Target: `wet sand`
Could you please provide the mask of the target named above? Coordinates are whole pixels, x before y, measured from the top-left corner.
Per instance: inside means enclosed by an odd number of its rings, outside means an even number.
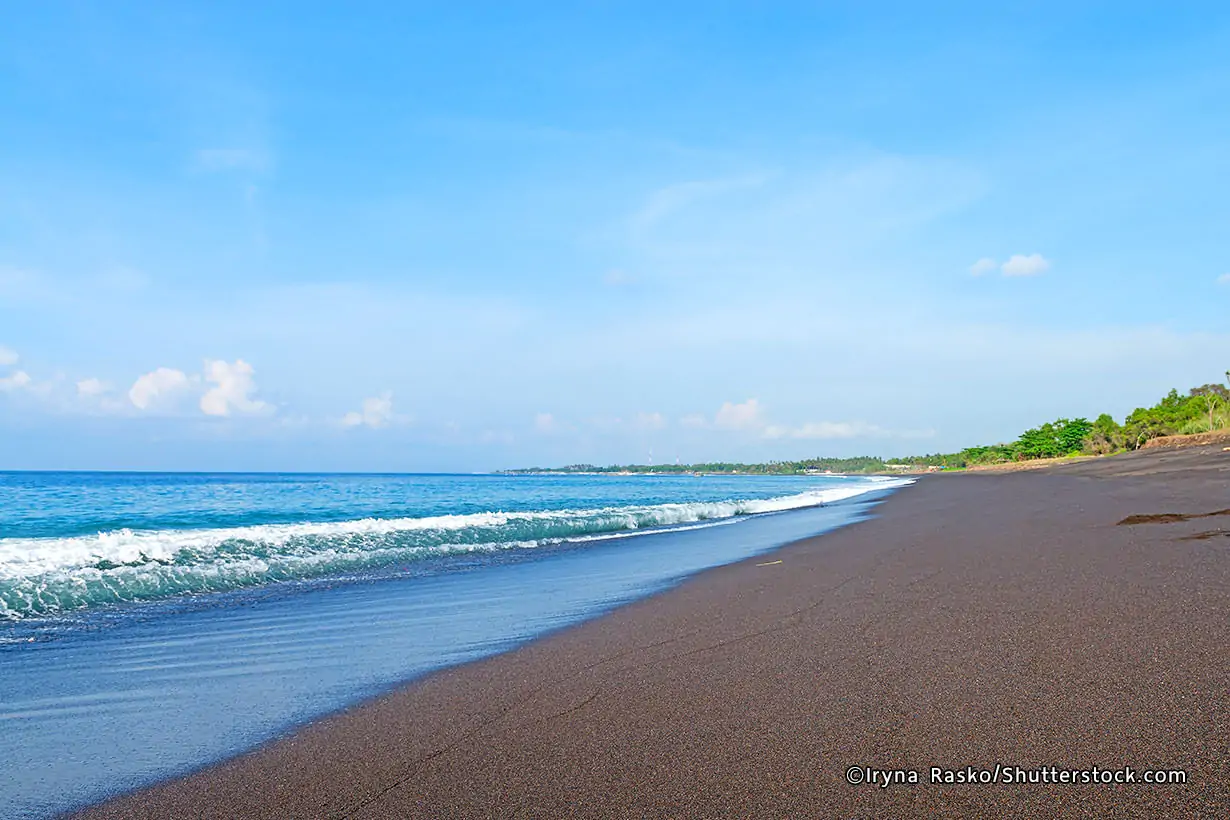
[[[1215,446],[1138,453],[1025,473],[929,476],[890,497],[872,519],[743,563],[707,571],[677,588],[499,656],[438,673],[217,767],[94,807],[80,817],[286,818],[727,817],[1227,817],[1230,807],[1230,511],[1230,476],[1230,453]],[[992,769],[1002,767],[1181,769],[1187,785],[932,785],[930,767]],[[919,784],[850,785],[844,773],[850,767],[915,770]]]

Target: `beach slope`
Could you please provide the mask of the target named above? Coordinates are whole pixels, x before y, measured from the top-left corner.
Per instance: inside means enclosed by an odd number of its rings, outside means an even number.
[[[1230,806],[1230,454],[1212,445],[1180,451],[1152,451],[1028,473],[933,476],[896,493],[866,521],[743,563],[707,571],[676,588],[505,654],[438,673],[220,766],[88,809],[80,817],[286,818],[729,817],[1226,817]],[[1037,769],[1182,770],[1186,784],[935,784],[930,779],[995,769]],[[850,785],[849,768],[914,771],[918,784]]]

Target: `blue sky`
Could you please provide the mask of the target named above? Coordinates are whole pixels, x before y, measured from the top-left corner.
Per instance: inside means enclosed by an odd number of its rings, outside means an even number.
[[[1230,364],[1230,9],[1222,4],[1035,3],[1027,10],[905,4],[295,4],[69,2],[14,5],[0,30],[0,469],[476,470],[533,464],[774,458],[931,452],[1014,438],[1024,428],[1061,415],[1125,414],[1175,388],[1217,380]]]

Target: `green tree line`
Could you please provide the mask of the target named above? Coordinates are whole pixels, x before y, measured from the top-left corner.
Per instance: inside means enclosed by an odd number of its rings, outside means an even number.
[[[1192,434],[1230,429],[1230,389],[1218,382],[1191,388],[1185,396],[1173,389],[1154,406],[1134,409],[1121,424],[1106,412],[1092,421],[1085,418],[1061,418],[1024,431],[1014,442],[966,448],[958,452],[926,454],[887,461],[879,457],[821,458],[751,464],[724,462],[677,465],[623,465],[601,466],[578,464],[560,468],[517,470],[511,472],[661,473],[790,474],[822,473],[861,474],[890,473],[905,467],[920,469],[935,467],[950,469],[989,464],[1080,455],[1103,455],[1138,449],[1151,439],[1163,436]],[[1226,381],[1230,385],[1230,371],[1226,371]]]
[[[1134,409],[1121,424],[1105,412],[1092,422],[1085,418],[1061,418],[1024,431],[1015,442],[967,448],[957,453],[924,455],[900,460],[914,466],[940,466],[949,468],[1080,455],[1103,455],[1140,448],[1151,439],[1164,436],[1193,434],[1230,429],[1230,389],[1218,382],[1191,388],[1185,396],[1173,389],[1154,406]],[[1226,380],[1230,385],[1230,371],[1226,371]]]

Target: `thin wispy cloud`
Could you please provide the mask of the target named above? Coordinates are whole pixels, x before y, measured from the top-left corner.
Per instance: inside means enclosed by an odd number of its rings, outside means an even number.
[[[836,439],[846,439],[887,435],[889,432],[878,426],[861,422],[811,422],[795,427],[772,425],[766,427],[763,432],[764,438],[775,439],[784,438],[817,440]]]
[[[77,393],[80,397],[91,398],[103,395],[109,391],[110,387],[100,380],[92,377],[76,381],[76,387]]]
[[[667,421],[664,415],[658,412],[647,413],[639,411],[633,420],[632,425],[634,429],[641,431],[658,431],[667,428]]]
[[[752,398],[740,403],[725,402],[719,409],[715,415],[713,424],[717,429],[736,430],[744,430],[758,428],[764,426],[763,411],[757,399]]]
[[[1027,277],[1039,275],[1051,267],[1051,262],[1038,253],[1028,255],[1020,254],[1013,255],[1001,265],[997,260],[991,257],[984,257],[977,260],[969,269],[970,274],[976,277],[983,276],[994,271],[998,268],[1004,277]]]
[[[257,173],[263,173],[270,169],[270,161],[268,155],[263,151],[244,148],[208,148],[197,151],[194,158],[196,167],[200,170],[208,172],[237,171],[247,171]]]
[[[770,173],[759,172],[720,179],[698,180],[675,183],[652,192],[643,206],[631,217],[630,222],[636,232],[641,233],[651,229],[668,218],[694,204],[731,192],[760,187],[773,177]]]
[[[687,49],[649,50],[611,66],[631,10],[606,7],[611,26],[554,17],[564,50],[503,36],[501,20],[427,15],[419,22],[437,48],[416,51],[424,76],[450,76],[449,92],[408,111],[404,72],[366,72],[357,95],[320,83],[314,21],[288,31],[280,18],[207,4],[191,31],[139,16],[105,31],[83,30],[66,10],[6,15],[0,47],[49,46],[19,78],[29,99],[59,100],[53,107],[10,107],[0,202],[0,343],[23,355],[0,367],[0,440],[31,465],[53,449],[98,454],[96,467],[123,466],[136,451],[186,470],[214,456],[207,443],[233,434],[269,439],[242,457],[277,470],[283,454],[361,470],[381,462],[380,441],[405,443],[406,469],[485,469],[522,464],[626,462],[654,448],[689,460],[901,453],[906,432],[935,430],[935,449],[999,440],[1059,414],[1125,414],[1177,386],[1204,383],[1224,370],[1226,262],[1219,243],[1191,241],[1223,231],[1221,175],[1207,171],[1230,113],[1209,103],[1221,90],[1205,68],[1223,58],[1216,38],[1192,38],[1170,8],[1144,12],[1151,25],[1117,30],[1112,70],[1070,81],[1079,68],[1056,40],[1019,28],[1011,50],[968,50],[1015,25],[1010,16],[934,12],[925,37],[886,31],[862,11],[843,22],[841,49],[794,11],[766,29],[742,6],[696,32],[694,14],[678,6],[654,18],[664,39],[686,34]],[[355,18],[362,32],[329,52],[341,77],[397,36],[373,16]],[[453,71],[456,53],[480,39],[504,69],[498,77]],[[1111,17],[1097,14],[1066,20],[1064,40],[1102,43]],[[424,396],[413,425],[400,423],[409,396]],[[114,434],[101,440],[81,416],[102,417]],[[164,111],[169,117],[115,117],[115,110]],[[1055,305],[1092,305],[1076,322]],[[154,428],[167,448],[143,448]]]
[[[632,283],[636,280],[631,274],[619,269],[612,269],[603,275],[603,281],[606,285],[616,287],[627,285]]]
[[[937,220],[957,213],[978,199],[986,190],[986,181],[977,170],[959,162],[877,153],[786,168],[770,173],[756,173],[698,182],[682,182],[650,192],[644,205],[629,216],[625,252],[631,252],[634,265],[650,279],[693,278],[711,284],[800,286],[813,276],[830,282],[838,278],[832,260],[856,258],[870,247],[896,241]]]
[[[696,414],[685,417],[681,422],[682,426],[697,429],[710,428],[753,435],[766,440],[838,440],[901,437],[925,437],[933,435],[935,431],[897,431],[863,421],[816,421],[793,425],[771,422],[763,405],[756,399],[749,399],[741,403],[726,402],[719,409],[711,422],[702,415]]]
[[[1007,277],[1024,277],[1040,275],[1051,267],[1051,262],[1038,253],[1027,255],[1018,254],[1011,257],[1001,267],[1003,275]]]
[[[395,417],[393,405],[393,399],[391,391],[386,391],[377,396],[363,399],[360,410],[348,412],[341,420],[341,424],[345,427],[366,427],[372,429],[379,429],[387,427],[393,423]]]
[[[0,391],[15,391],[29,388],[32,384],[32,377],[24,371],[18,370],[7,376],[0,376]]]
[[[682,427],[692,429],[703,429],[709,426],[707,418],[703,414],[695,413],[684,415],[679,419],[679,423]]]
[[[794,427],[779,425],[771,425],[765,428],[763,434],[766,439],[831,440],[881,438],[926,438],[935,435],[935,430],[916,430],[898,431],[861,421],[845,422],[809,422]]]
[[[998,266],[997,262],[994,258],[984,257],[975,262],[969,269],[972,276],[981,276],[995,270]]]

